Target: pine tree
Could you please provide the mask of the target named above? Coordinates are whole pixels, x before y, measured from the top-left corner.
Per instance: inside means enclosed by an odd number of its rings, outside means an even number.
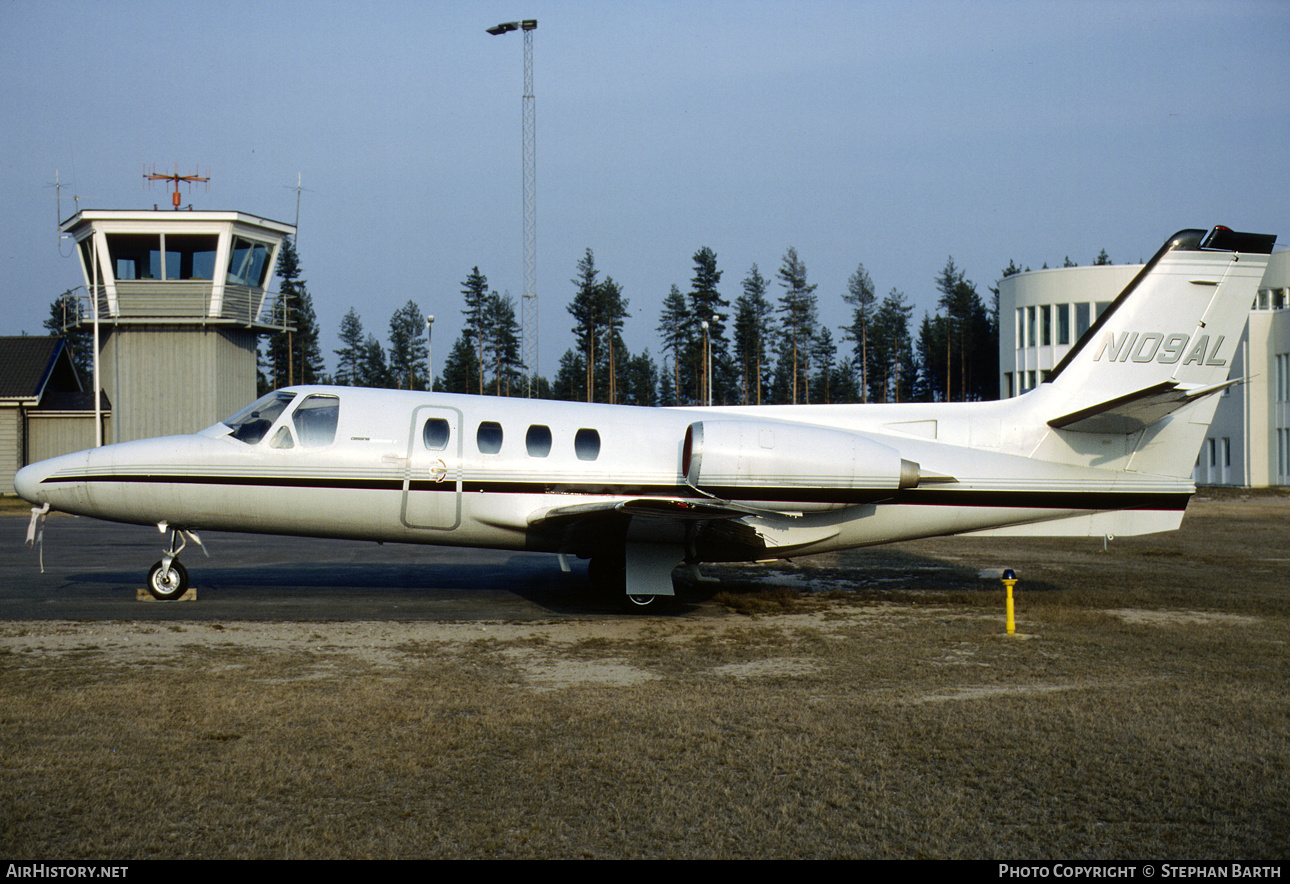
[[[525,372],[520,353],[520,330],[515,313],[514,299],[508,294],[500,295],[495,291],[489,296],[486,314],[486,323],[491,346],[494,394],[501,396],[515,395],[523,386]]]
[[[872,342],[872,383],[877,401],[886,402],[906,401],[910,398],[917,370],[909,328],[909,320],[913,308],[906,303],[904,294],[893,287],[874,315]]]
[[[594,398],[595,382],[595,369],[599,337],[598,320],[599,295],[597,279],[598,271],[595,266],[594,255],[591,249],[587,248],[583,258],[579,260],[577,267],[578,275],[571,280],[576,288],[574,299],[568,306],[568,311],[575,321],[572,331],[576,338],[578,346],[578,355],[585,372],[583,401],[591,402]],[[561,369],[565,367],[562,361]]]
[[[335,383],[344,386],[356,386],[362,383],[362,373],[361,369],[365,336],[361,320],[355,309],[351,307],[342,320],[339,335],[342,345],[341,349],[333,351],[338,358]]]
[[[388,363],[394,384],[398,389],[421,390],[426,389],[425,377],[428,354],[428,347],[425,336],[426,320],[416,303],[410,300],[392,315],[389,326],[389,348]]]
[[[763,385],[768,379],[767,339],[774,334],[772,313],[774,309],[767,298],[768,285],[754,262],[743,282],[743,293],[736,301],[736,308],[734,335],[743,404],[762,404]]]
[[[279,279],[279,293],[272,309],[272,322],[279,330],[266,334],[260,359],[265,381],[273,388],[295,384],[314,383],[321,377],[325,369],[322,356],[316,319],[306,281],[301,278],[302,270],[292,237],[285,237],[281,246],[276,273]]]
[[[815,284],[808,284],[806,266],[800,261],[794,247],[790,247],[785,254],[778,275],[785,292],[781,298],[778,310],[783,316],[782,329],[787,336],[783,352],[790,360],[787,367],[789,402],[796,404],[808,395],[810,345],[817,330]]]
[[[717,290],[722,274],[717,268],[717,255],[711,248],[703,246],[692,257],[694,270],[689,297],[689,313],[697,322],[708,322],[707,335],[708,359],[704,359],[701,346],[695,357],[703,362],[699,367],[699,376],[704,378],[710,361],[713,377],[707,379],[704,386],[710,385],[710,390],[703,390],[714,404],[727,404],[735,397],[734,368],[729,356],[729,347],[725,327],[729,304]]]
[[[482,368],[488,361],[485,356],[485,348],[488,337],[490,295],[487,279],[476,265],[461,286],[464,306],[462,312],[466,319],[462,334],[468,345],[473,346],[475,350],[473,365]],[[482,369],[474,377],[474,388],[458,391],[480,394],[484,393],[484,379]]]
[[[624,360],[624,368],[621,385],[622,392],[620,399],[623,404],[642,406],[654,406],[658,404],[658,382],[659,372],[647,348],[639,355]]]
[[[477,351],[468,334],[464,331],[458,337],[450,351],[441,374],[439,388],[445,392],[465,394],[477,394],[480,370]]]
[[[694,378],[688,373],[682,377],[682,366],[688,363],[696,349],[692,317],[687,300],[674,283],[665,299],[657,329],[663,339],[663,352],[671,355],[671,369],[669,382],[666,386],[670,393],[663,398],[669,405],[692,404],[697,402],[697,388],[690,383]]]
[[[392,388],[396,386],[391,377],[384,350],[379,341],[374,335],[369,334],[363,345],[359,367],[360,385],[365,387],[380,388]]]
[[[993,397],[997,384],[991,365],[997,366],[997,325],[991,324],[991,317],[977,293],[976,288],[955,265],[951,256],[935,282],[941,294],[938,304],[944,311],[948,325],[944,342],[947,348],[945,387],[945,400],[953,399],[956,386],[960,402]]]
[[[620,364],[630,357],[622,338],[622,332],[626,318],[630,315],[627,310],[628,302],[622,295],[622,287],[609,276],[597,287],[597,307],[604,344],[602,348],[603,360],[603,370],[600,375],[604,380],[600,400],[615,404],[620,400],[618,377]]]
[[[92,386],[93,358],[93,336],[92,319],[82,301],[68,291],[51,302],[49,317],[44,321],[44,328],[52,335],[65,337],[69,354],[83,385],[87,388]]]
[[[873,283],[862,263],[848,280],[848,290],[843,300],[852,305],[853,311],[852,323],[846,328],[846,338],[854,343],[854,361],[858,368],[861,394],[861,401],[868,402],[868,335],[875,308],[876,294]]]

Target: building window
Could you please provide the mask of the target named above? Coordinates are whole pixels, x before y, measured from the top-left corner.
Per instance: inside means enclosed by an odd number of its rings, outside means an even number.
[[[1074,305],[1075,311],[1076,327],[1075,332],[1077,338],[1083,336],[1090,326],[1090,305],[1087,303],[1078,303]]]
[[[1071,343],[1070,312],[1070,304],[1062,304],[1057,306],[1057,345],[1067,345]]]
[[[1036,332],[1037,316],[1037,310],[1035,306],[1030,306],[1026,308],[1027,310],[1027,346],[1035,346],[1038,340]]]
[[[1043,305],[1041,309],[1041,343],[1045,346],[1051,346],[1052,342],[1052,305]]]

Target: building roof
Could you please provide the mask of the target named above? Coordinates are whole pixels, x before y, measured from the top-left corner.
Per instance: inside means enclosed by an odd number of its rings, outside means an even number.
[[[67,360],[70,368],[70,360],[66,355],[66,342],[62,337],[40,336],[0,336],[0,400],[24,400],[31,404],[37,403],[54,373],[61,354]],[[81,387],[72,371],[75,389]]]

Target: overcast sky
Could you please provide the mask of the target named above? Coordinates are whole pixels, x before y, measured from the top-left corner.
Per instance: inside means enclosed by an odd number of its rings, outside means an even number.
[[[934,278],[951,255],[984,296],[1009,259],[1030,267],[1091,262],[1103,247],[1117,264],[1146,259],[1177,229],[1217,224],[1290,237],[1290,3],[1273,0],[1133,2],[649,2],[380,2],[88,2],[4,0],[0,11],[0,334],[39,333],[56,294],[83,281],[69,243],[56,239],[55,173],[62,183],[62,217],[82,208],[133,209],[170,204],[165,185],[143,186],[144,167],[212,176],[184,198],[197,209],[238,210],[290,223],[295,219],[297,173],[303,177],[298,246],[332,371],[340,317],[353,305],[369,330],[386,339],[390,315],[410,298],[434,315],[437,369],[461,327],[460,283],[476,264],[497,290],[522,293],[521,144],[522,36],[485,34],[495,23],[533,17],[537,132],[538,290],[541,306],[541,373],[553,377],[560,354],[572,344],[567,306],[578,261],[588,247],[629,299],[628,345],[661,356],[656,328],[662,299],[672,284],[688,290],[694,252],[706,244],[717,252],[724,297],[733,302],[753,262],[772,281],[787,247],[795,246],[818,290],[822,320],[840,326],[847,278],[863,261],[881,295],[898,287],[922,313],[935,307]]]

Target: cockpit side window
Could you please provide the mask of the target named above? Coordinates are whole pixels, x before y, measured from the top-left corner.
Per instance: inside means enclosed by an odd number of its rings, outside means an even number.
[[[276,420],[295,397],[295,392],[276,391],[263,397],[222,422],[232,430],[231,437],[252,445],[260,442]]]
[[[339,397],[329,394],[311,394],[297,407],[293,415],[293,422],[302,448],[320,447],[331,444],[335,438],[339,413]]]

